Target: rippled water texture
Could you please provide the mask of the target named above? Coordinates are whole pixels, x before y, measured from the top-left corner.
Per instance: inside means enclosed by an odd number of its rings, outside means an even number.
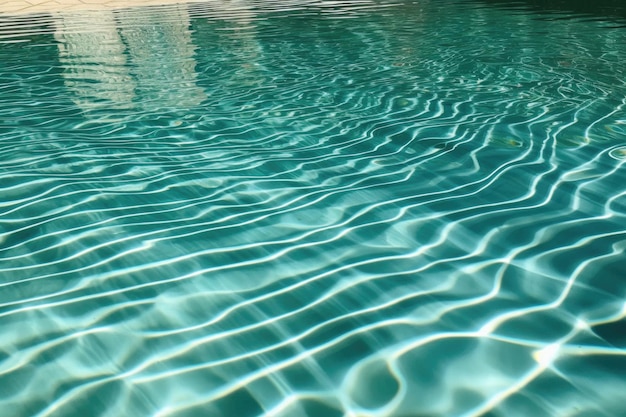
[[[0,17],[0,408],[2,416],[269,416],[300,417],[371,416],[626,417],[626,28],[616,19],[526,8],[521,2],[512,8],[475,1],[359,2],[255,2],[242,0],[94,11],[72,11]]]

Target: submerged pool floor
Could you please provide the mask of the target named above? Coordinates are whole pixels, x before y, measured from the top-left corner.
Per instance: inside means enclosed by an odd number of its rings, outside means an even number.
[[[58,11],[0,16],[0,409],[2,416],[309,416],[626,417],[626,99],[626,31],[623,22],[603,18],[468,1],[363,1],[201,2],[138,8]]]

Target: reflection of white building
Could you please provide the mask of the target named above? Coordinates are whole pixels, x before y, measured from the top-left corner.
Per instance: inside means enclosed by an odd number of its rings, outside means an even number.
[[[185,5],[172,5],[166,8],[105,10],[64,12],[57,13],[55,37],[58,43],[60,61],[66,86],[72,94],[74,102],[91,118],[100,118],[100,110],[109,117],[122,118],[129,115],[128,110],[138,111],[188,107],[200,104],[206,97],[203,91],[197,84],[196,63],[194,57],[195,49],[191,40],[189,16]]]
[[[196,62],[194,57],[196,48],[191,41],[190,20],[186,5],[173,5],[166,8],[136,9],[123,10],[116,13],[120,36],[127,49],[130,74],[135,82],[136,93],[145,109],[174,108],[196,106],[206,98],[204,91],[197,84]]]
[[[125,46],[122,42],[118,33],[113,13],[107,10],[100,11],[77,11],[57,14],[55,38],[58,42],[59,59],[63,69],[63,75],[67,88],[71,91],[74,102],[87,114],[100,109],[107,109],[111,111],[131,108],[134,95],[134,83],[129,74],[125,52]],[[88,30],[93,26],[97,22],[98,31]]]

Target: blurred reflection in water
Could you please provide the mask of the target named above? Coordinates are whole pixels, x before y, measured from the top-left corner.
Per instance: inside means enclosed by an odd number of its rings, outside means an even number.
[[[79,11],[56,14],[56,27],[55,38],[58,42],[59,60],[63,68],[62,74],[65,84],[72,95],[73,101],[88,115],[99,109],[108,109],[112,111],[132,108],[136,82],[131,76],[127,65],[128,55],[124,53],[126,48],[119,34],[113,12],[108,10],[99,11]],[[98,31],[85,30],[94,22],[98,22]]]
[[[107,120],[122,119],[128,116],[128,110],[139,111],[166,110],[170,108],[182,109],[198,105],[207,97],[197,83],[195,48],[191,40],[188,12],[185,5],[176,5],[164,10],[154,9],[141,13],[128,9],[114,11],[110,10],[58,13],[56,17],[56,27],[55,38],[58,42],[59,58],[65,83],[74,101],[89,118],[101,118],[100,112],[107,114]]]

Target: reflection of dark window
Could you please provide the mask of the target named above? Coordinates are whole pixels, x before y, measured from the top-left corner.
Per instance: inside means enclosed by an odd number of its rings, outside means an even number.
[[[51,129],[57,124],[61,125],[71,118],[80,117],[79,112],[71,106],[69,99],[63,92],[63,81],[60,75],[62,71],[58,58],[58,50],[53,36],[55,29],[53,16],[46,14],[33,14],[24,16],[0,16],[0,62],[2,66],[0,73],[0,86],[2,87],[0,101],[0,126],[27,126],[31,131],[44,120],[48,121],[45,129]]]
[[[559,12],[571,13],[593,17],[598,17],[615,18],[620,20],[626,20],[626,1],[622,0],[596,0],[592,1],[586,0],[521,0],[513,2],[506,0],[479,0],[483,2],[500,7],[528,7],[534,10],[550,13]]]

